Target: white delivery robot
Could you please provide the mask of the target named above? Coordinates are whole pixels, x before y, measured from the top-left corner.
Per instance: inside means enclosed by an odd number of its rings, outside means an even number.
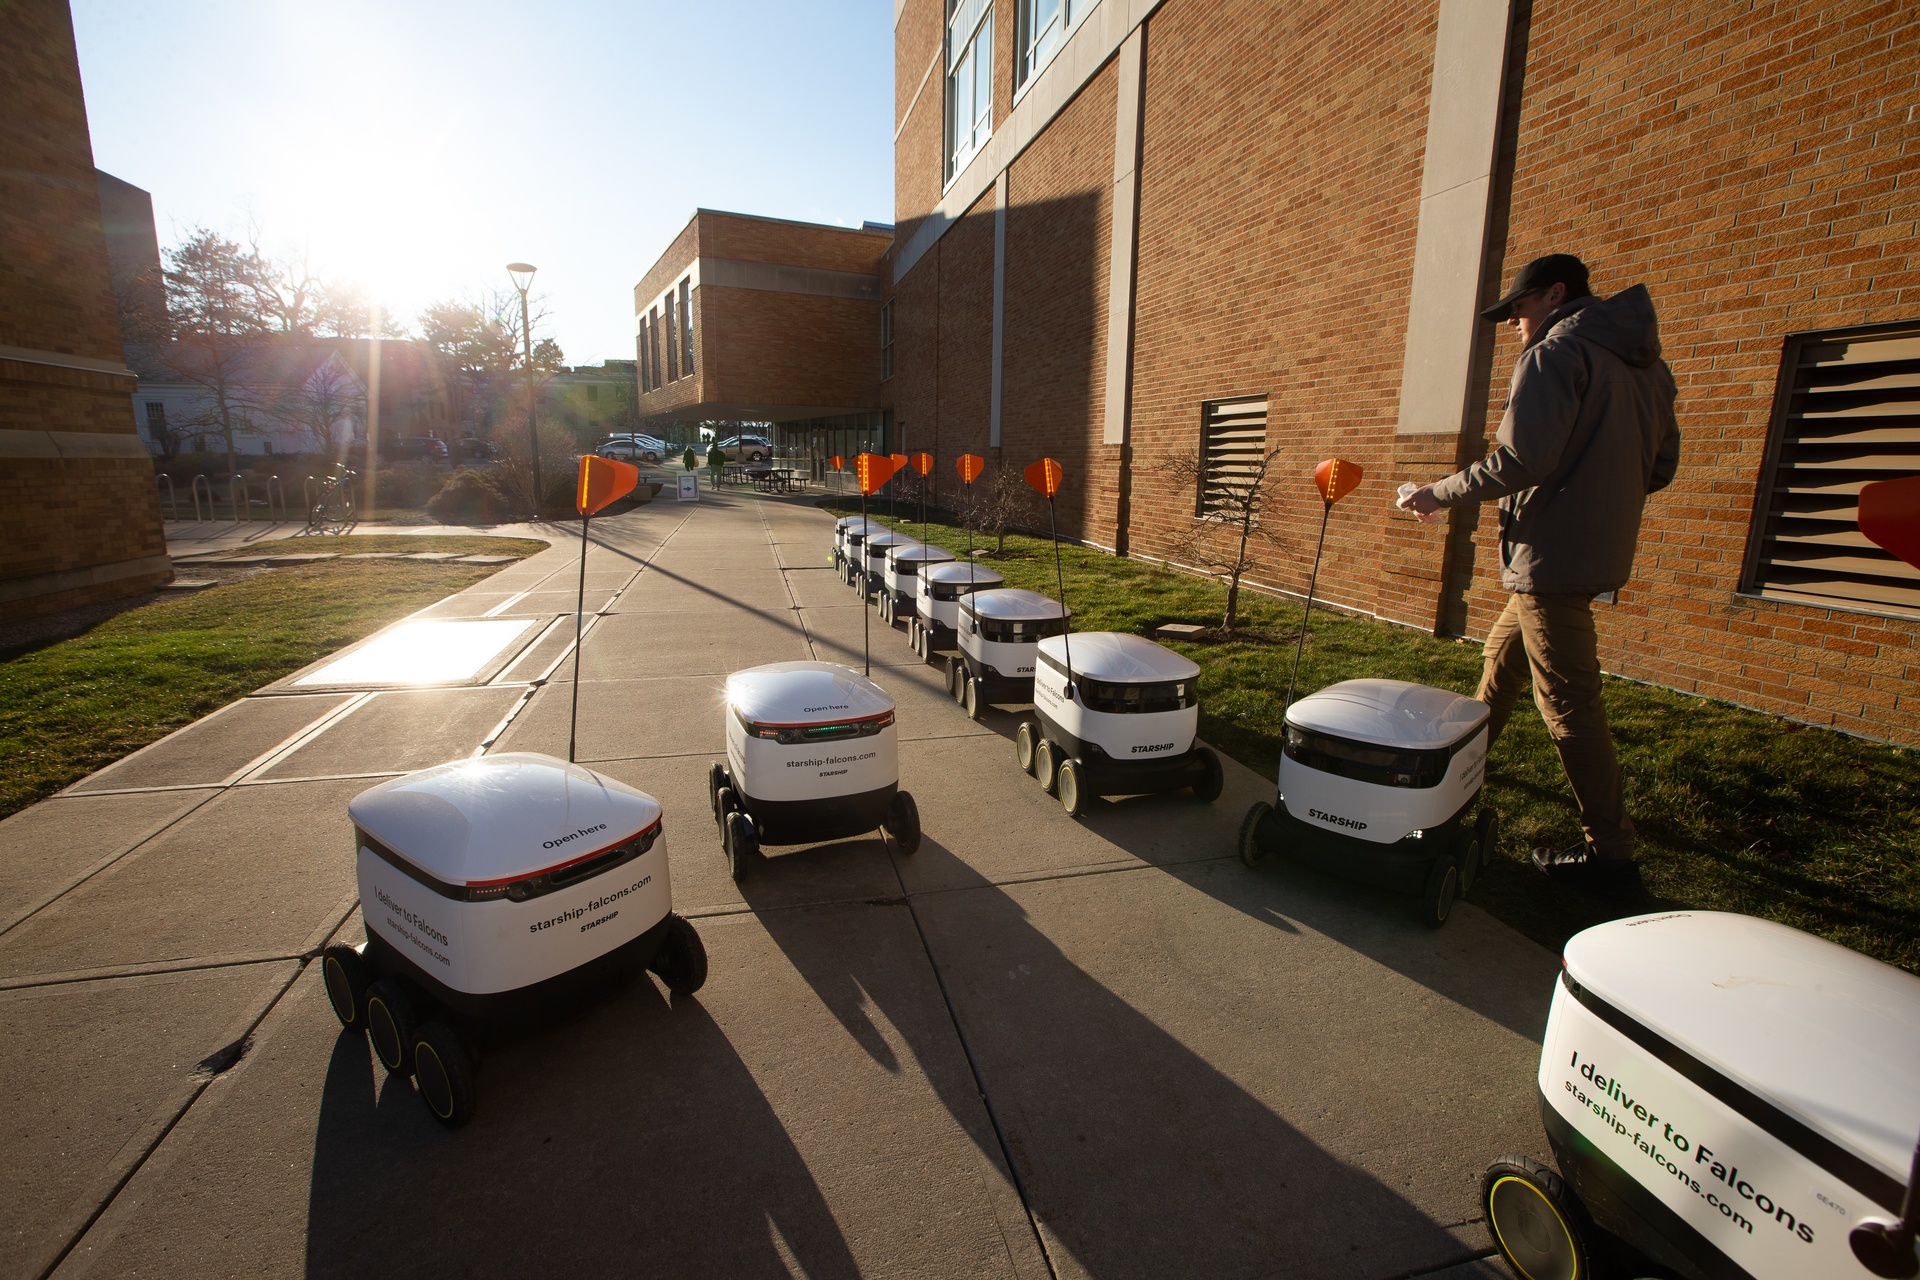
[[[1002,589],[968,593],[958,601],[958,652],[947,659],[947,689],[973,719],[979,720],[983,706],[996,702],[1031,702],[1037,646],[1043,638],[1065,634],[1071,615],[1058,601],[1030,589]]]
[[[916,541],[895,545],[889,552],[885,560],[884,589],[879,604],[880,617],[891,627],[902,615],[912,619],[916,609],[920,574],[925,567],[935,564],[953,562],[956,558],[952,552],[930,544]]]
[[[1613,921],[1578,933],[1567,943],[1550,1010],[1537,1079],[1542,1118],[1561,1173],[1523,1156],[1504,1157],[1487,1170],[1481,1186],[1487,1219],[1504,1259],[1523,1280],[1584,1277],[1612,1260],[1636,1277],[1649,1270],[1636,1257],[1608,1258],[1622,1241],[1660,1270],[1695,1280],[1860,1280],[1920,1275],[1914,1240],[1915,1185],[1920,1176],[1920,977],[1776,922],[1718,912],[1672,911]]]
[[[1074,816],[1082,816],[1095,796],[1140,794],[1188,789],[1208,804],[1220,796],[1224,779],[1219,758],[1208,748],[1194,745],[1199,720],[1198,664],[1138,635],[1108,632],[1052,636],[1038,642],[1033,692],[1036,720],[1022,720],[1015,733],[1016,761]]]
[[[1479,701],[1429,686],[1383,678],[1344,681],[1293,702],[1286,711],[1277,804],[1256,803],[1247,814],[1240,831],[1240,857],[1251,867],[1275,851],[1337,875],[1396,892],[1418,895],[1421,918],[1435,929],[1445,923],[1457,898],[1469,889],[1496,837],[1496,815],[1487,807],[1467,821],[1484,783],[1489,708]]]
[[[854,516],[843,519],[836,535],[836,567],[843,582],[851,586],[859,586],[865,563],[864,542],[869,533],[884,532],[885,526],[863,517]]]
[[[878,685],[847,667],[816,661],[790,661],[733,672],[726,683],[726,763],[710,766],[710,798],[732,876],[741,879],[764,846],[833,841],[881,829],[902,854],[914,854],[920,843],[919,817],[911,794],[899,788],[894,701]]]
[[[862,602],[870,601],[884,591],[886,569],[888,557],[895,548],[919,545],[918,541],[906,535],[881,527],[875,527],[867,532],[862,549],[864,572],[854,584]]]
[[[856,536],[863,537],[870,526],[879,527],[865,517],[856,515],[844,517],[836,522],[832,551],[833,566],[844,582],[850,579],[846,567],[849,561],[849,538]]]
[[[913,649],[924,658],[931,658],[935,648],[949,645],[959,623],[960,599],[973,592],[999,589],[1004,583],[1004,577],[996,571],[965,561],[924,564],[916,597],[914,615],[909,624]]]
[[[693,925],[674,914],[661,806],[652,796],[578,765],[536,753],[506,753],[455,761],[380,783],[349,802],[357,845],[357,879],[367,940],[364,950],[336,944],[323,953],[324,986],[343,1027],[366,1032],[387,1071],[415,1078],[420,1096],[441,1124],[458,1128],[474,1114],[478,1051],[650,968],[677,998],[693,994],[705,980],[707,957]]]

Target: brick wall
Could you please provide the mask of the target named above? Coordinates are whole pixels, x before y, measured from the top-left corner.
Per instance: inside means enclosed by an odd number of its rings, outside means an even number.
[[[61,355],[120,366],[122,348],[70,17],[65,0],[21,0],[0,22],[0,206],[0,345],[42,354],[30,359],[0,359],[0,431],[7,432],[0,457],[0,598],[7,616],[23,617],[149,589],[169,578],[151,463],[139,445],[131,402],[133,376],[59,365]],[[33,456],[47,445],[47,432],[118,436],[131,457]],[[145,562],[139,573],[124,572],[128,562]]]
[[[1559,1],[1533,6],[1503,272],[1547,251],[1573,251],[1589,263],[1597,293],[1646,282],[1659,309],[1665,354],[1679,384],[1683,460],[1673,487],[1650,503],[1634,578],[1617,609],[1599,611],[1607,666],[1624,674],[1874,736],[1920,743],[1919,623],[1736,595],[1786,333],[1920,317],[1920,9],[1896,3],[1771,4],[1736,16],[1702,3],[1583,6]],[[1490,520],[1482,522],[1468,628],[1481,634],[1499,604]],[[1507,341],[1493,372],[1496,408],[1517,342]]]

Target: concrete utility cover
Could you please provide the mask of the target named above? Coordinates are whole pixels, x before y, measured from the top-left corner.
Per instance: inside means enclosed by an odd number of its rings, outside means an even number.
[[[336,661],[293,682],[299,686],[432,685],[470,680],[509,644],[534,624],[532,620],[500,620],[496,621],[425,621],[404,623]]]

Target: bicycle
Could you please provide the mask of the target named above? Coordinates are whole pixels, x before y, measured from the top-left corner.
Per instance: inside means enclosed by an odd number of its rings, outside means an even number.
[[[351,482],[357,477],[357,473],[341,464],[336,464],[308,515],[304,534],[341,534],[357,520]]]

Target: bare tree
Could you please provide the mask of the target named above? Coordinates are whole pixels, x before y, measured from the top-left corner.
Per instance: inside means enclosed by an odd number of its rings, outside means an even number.
[[[1199,452],[1188,455],[1170,455],[1155,469],[1198,494],[1196,516],[1190,524],[1174,533],[1172,544],[1175,558],[1225,581],[1228,589],[1220,632],[1230,636],[1237,628],[1241,584],[1251,564],[1255,541],[1276,546],[1288,546],[1287,539],[1262,519],[1277,500],[1272,469],[1280,451],[1276,449],[1244,457],[1231,466],[1209,466]]]
[[[366,389],[335,352],[320,347],[321,358],[307,375],[286,388],[273,405],[274,416],[298,429],[314,450],[335,462],[343,461],[358,424],[365,423]]]
[[[252,251],[206,228],[196,228],[185,242],[166,253],[165,308],[158,316],[149,311],[142,317],[142,340],[153,359],[171,375],[205,393],[204,407],[169,425],[173,431],[216,431],[224,443],[229,473],[236,469],[235,434],[249,426],[252,414],[262,409],[246,377],[273,325],[262,303],[272,272],[271,265]]]
[[[1005,556],[1005,537],[1009,528],[1027,525],[1036,518],[1035,495],[1018,471],[997,465],[990,480],[964,487],[958,513],[963,527],[995,537],[995,556]]]

